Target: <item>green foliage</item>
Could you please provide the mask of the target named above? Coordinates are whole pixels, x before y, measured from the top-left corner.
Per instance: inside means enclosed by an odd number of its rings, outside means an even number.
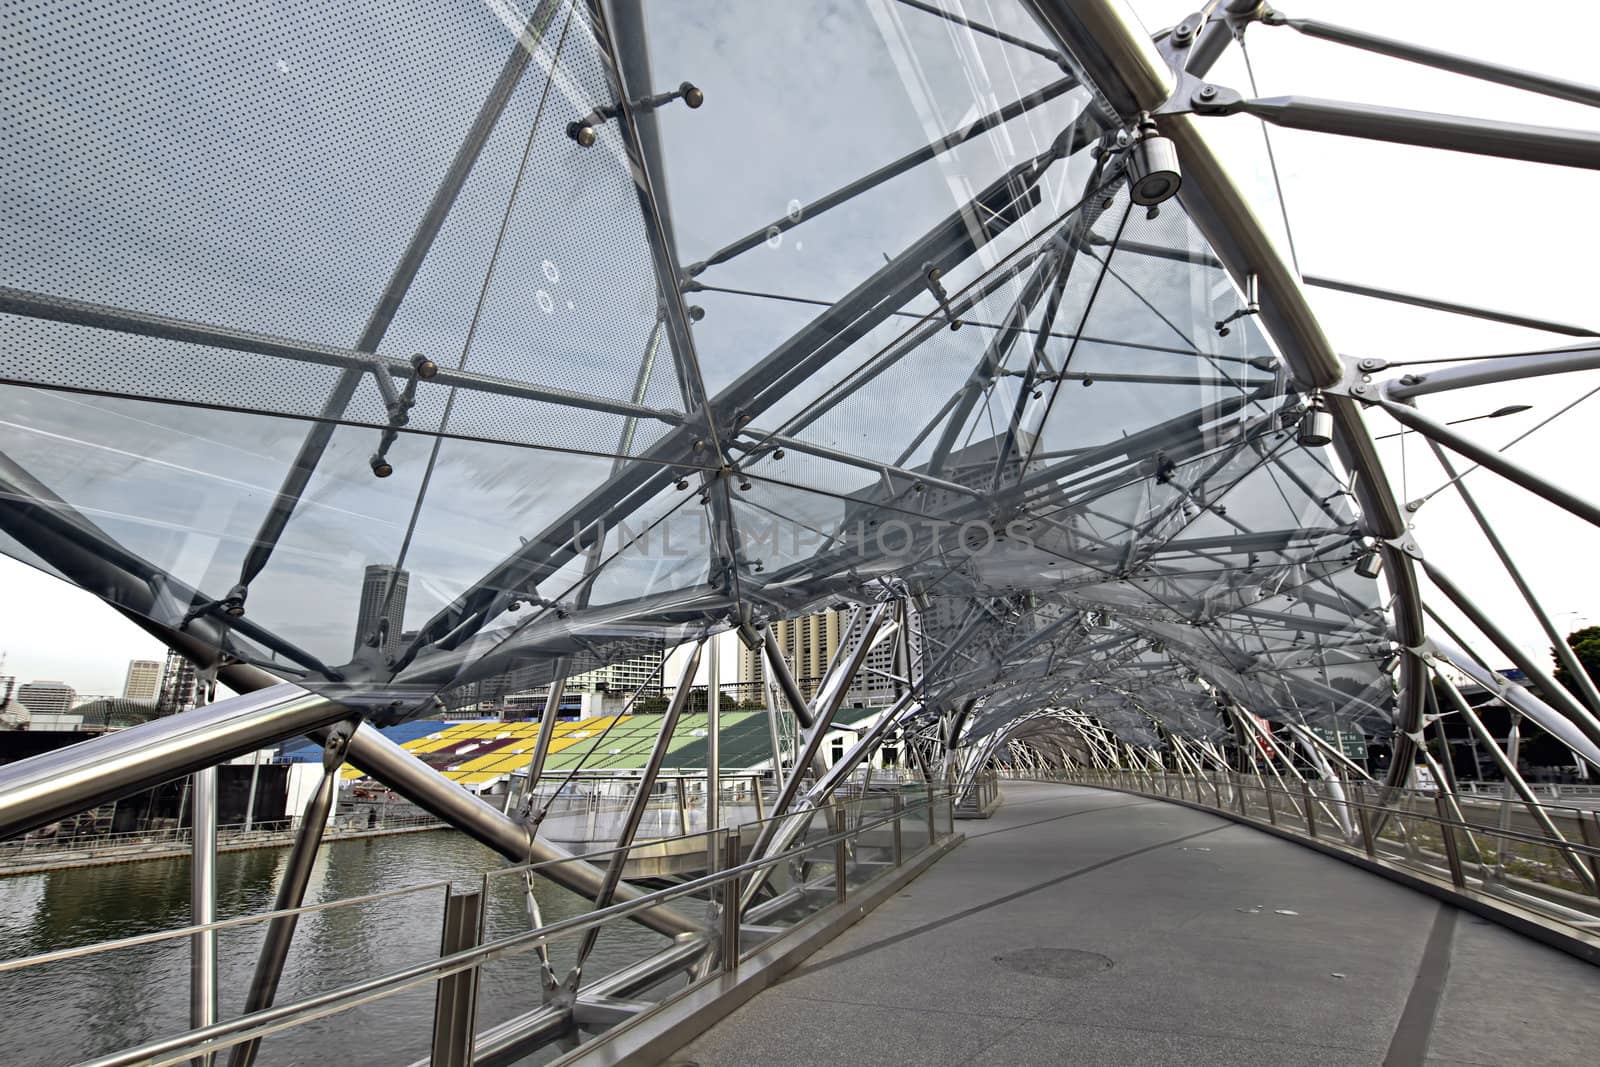
[[[1580,629],[1568,634],[1566,640],[1581,665],[1590,678],[1600,685],[1600,626],[1592,626]],[[1559,682],[1570,690],[1577,691],[1576,681],[1565,667],[1558,665],[1553,675]],[[1556,656],[1553,649],[1552,657]]]

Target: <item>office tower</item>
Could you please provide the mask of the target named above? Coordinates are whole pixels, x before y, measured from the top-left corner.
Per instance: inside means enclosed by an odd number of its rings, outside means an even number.
[[[77,693],[72,687],[62,682],[41,680],[22,685],[16,692],[16,700],[35,715],[64,715],[71,711]]]
[[[569,692],[590,692],[603,690],[630,694],[646,685],[658,694],[663,684],[660,669],[665,657],[664,642],[657,648],[643,654],[576,675],[568,679],[565,689]]]
[[[160,717],[175,714],[192,709],[195,705],[196,680],[194,667],[192,663],[175,651],[169,651],[162,674],[157,713]]]
[[[387,622],[386,633],[381,646],[384,655],[390,659],[401,649],[401,637],[410,573],[386,564],[375,564],[366,566],[363,580],[353,650],[354,656],[372,637],[382,620]],[[390,593],[391,580],[394,588]]]
[[[155,701],[159,692],[162,673],[162,662],[157,660],[136,659],[129,662],[122,695],[124,698],[144,701]]]

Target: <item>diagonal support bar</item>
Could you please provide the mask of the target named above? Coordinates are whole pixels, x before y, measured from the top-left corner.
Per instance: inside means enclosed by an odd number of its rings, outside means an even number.
[[[273,911],[290,911],[301,907],[338,789],[338,771],[343,761],[351,731],[346,724],[331,730],[323,755],[323,775],[316,789],[308,799],[274,899]],[[269,921],[242,1013],[250,1014],[272,1006],[300,915],[295,913],[275,917]],[[254,1038],[233,1047],[227,1067],[250,1067],[255,1062],[261,1039]]]
[[[766,242],[773,231],[784,232],[820,215],[976,137],[1068,92],[1079,84],[1075,78],[1068,77],[1050,84],[972,122],[826,195],[755,230],[689,267],[688,274],[697,276],[710,267],[724,263]]]
[[[1580,496],[1540,478],[1495,450],[1488,448],[1425,416],[1408,405],[1393,400],[1384,392],[1377,395],[1375,403],[1398,422],[1455,452],[1504,477],[1593,525],[1600,526],[1600,507]]]
[[[1435,673],[1435,680],[1483,746],[1487,748],[1506,781],[1510,783],[1534,819],[1549,838],[1565,845],[1566,839],[1545,811],[1526,782],[1471,706],[1452,683],[1441,674]],[[1558,850],[1583,885],[1591,892],[1595,889],[1595,878],[1580,858],[1569,848],[1562,847]]]
[[[560,5],[559,0],[539,0],[453,158],[373,310],[355,348],[361,352],[376,352],[479,156],[516,89],[538,42]],[[351,368],[340,375],[322,409],[323,419],[307,435],[242,564],[239,585],[244,588],[263,570],[332,438],[336,424],[350,402],[363,372]]]
[[[1278,127],[1585,169],[1600,169],[1600,134],[1590,131],[1538,126],[1299,96],[1245,99],[1230,91],[1206,85],[1196,97],[1194,110],[1197,115],[1247,114]]]
[[[827,674],[816,701],[814,722],[805,734],[804,743],[794,762],[794,769],[785,781],[769,810],[770,816],[763,826],[749,854],[754,860],[781,851],[800,829],[802,821],[798,819],[785,820],[795,802],[805,769],[811,767],[820,753],[822,743],[849,688],[873,647],[877,636],[892,608],[891,603],[879,603],[873,607],[865,622],[859,642],[845,654],[839,656]],[[755,898],[765,880],[765,872],[759,872],[751,878],[745,890],[743,904],[747,907]]]
[[[1600,88],[1536,72],[1509,67],[1317,20],[1287,17],[1278,12],[1269,12],[1260,21],[1266,26],[1287,26],[1306,36],[1332,42],[1471,77],[1589,106],[1600,107]]]
[[[616,847],[594,895],[596,910],[604,909],[612,903],[637,832],[651,799],[656,779],[672,741],[676,726],[689,697],[705,644],[704,638],[693,647],[669,706],[664,714],[653,748],[639,778],[636,792],[617,839]],[[580,972],[599,935],[599,927],[587,929],[576,958],[575,971]]]
[[[774,677],[802,728],[810,729],[815,721],[811,708],[790,671],[782,650],[770,625],[762,626],[762,646],[768,669]]]

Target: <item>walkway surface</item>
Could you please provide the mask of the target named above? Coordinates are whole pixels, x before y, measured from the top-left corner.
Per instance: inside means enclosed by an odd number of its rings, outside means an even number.
[[[894,898],[668,1061],[703,1065],[792,1064],[1363,1064],[1575,1064],[1600,1062],[1600,969],[1330,857],[1199,811],[1117,793],[1067,786],[1008,782],[1003,806],[991,821],[959,823],[969,839]]]

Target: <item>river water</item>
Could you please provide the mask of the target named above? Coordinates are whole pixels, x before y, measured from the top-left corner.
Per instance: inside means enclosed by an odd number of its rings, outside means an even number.
[[[187,1030],[189,941],[178,939],[0,975],[0,1062],[7,1067],[54,1067]],[[189,860],[167,859],[0,878],[0,960],[187,925],[189,921]],[[306,916],[300,922],[278,996],[281,1004],[438,957],[444,886]],[[450,879],[458,892],[479,887],[482,873],[505,866],[496,854],[454,831],[431,831],[332,843],[321,849],[306,899],[309,904]],[[435,990],[431,983],[264,1039],[258,1064],[401,1067],[428,1056]],[[286,848],[222,854],[218,859],[218,917],[223,919],[269,910],[287,852]],[[479,992],[478,1026],[491,1026],[540,1005],[537,957],[531,953],[485,966]],[[219,933],[220,1017],[238,1016],[262,940],[263,923]],[[666,939],[627,921],[607,926],[583,971],[598,977],[667,944]],[[487,910],[487,937],[500,937],[529,928],[520,878],[493,878]],[[590,902],[539,879],[535,887],[545,922],[588,911]],[[577,951],[571,937],[552,950],[558,976],[564,976]],[[554,1057],[554,1050],[526,1061],[534,1063]]]

